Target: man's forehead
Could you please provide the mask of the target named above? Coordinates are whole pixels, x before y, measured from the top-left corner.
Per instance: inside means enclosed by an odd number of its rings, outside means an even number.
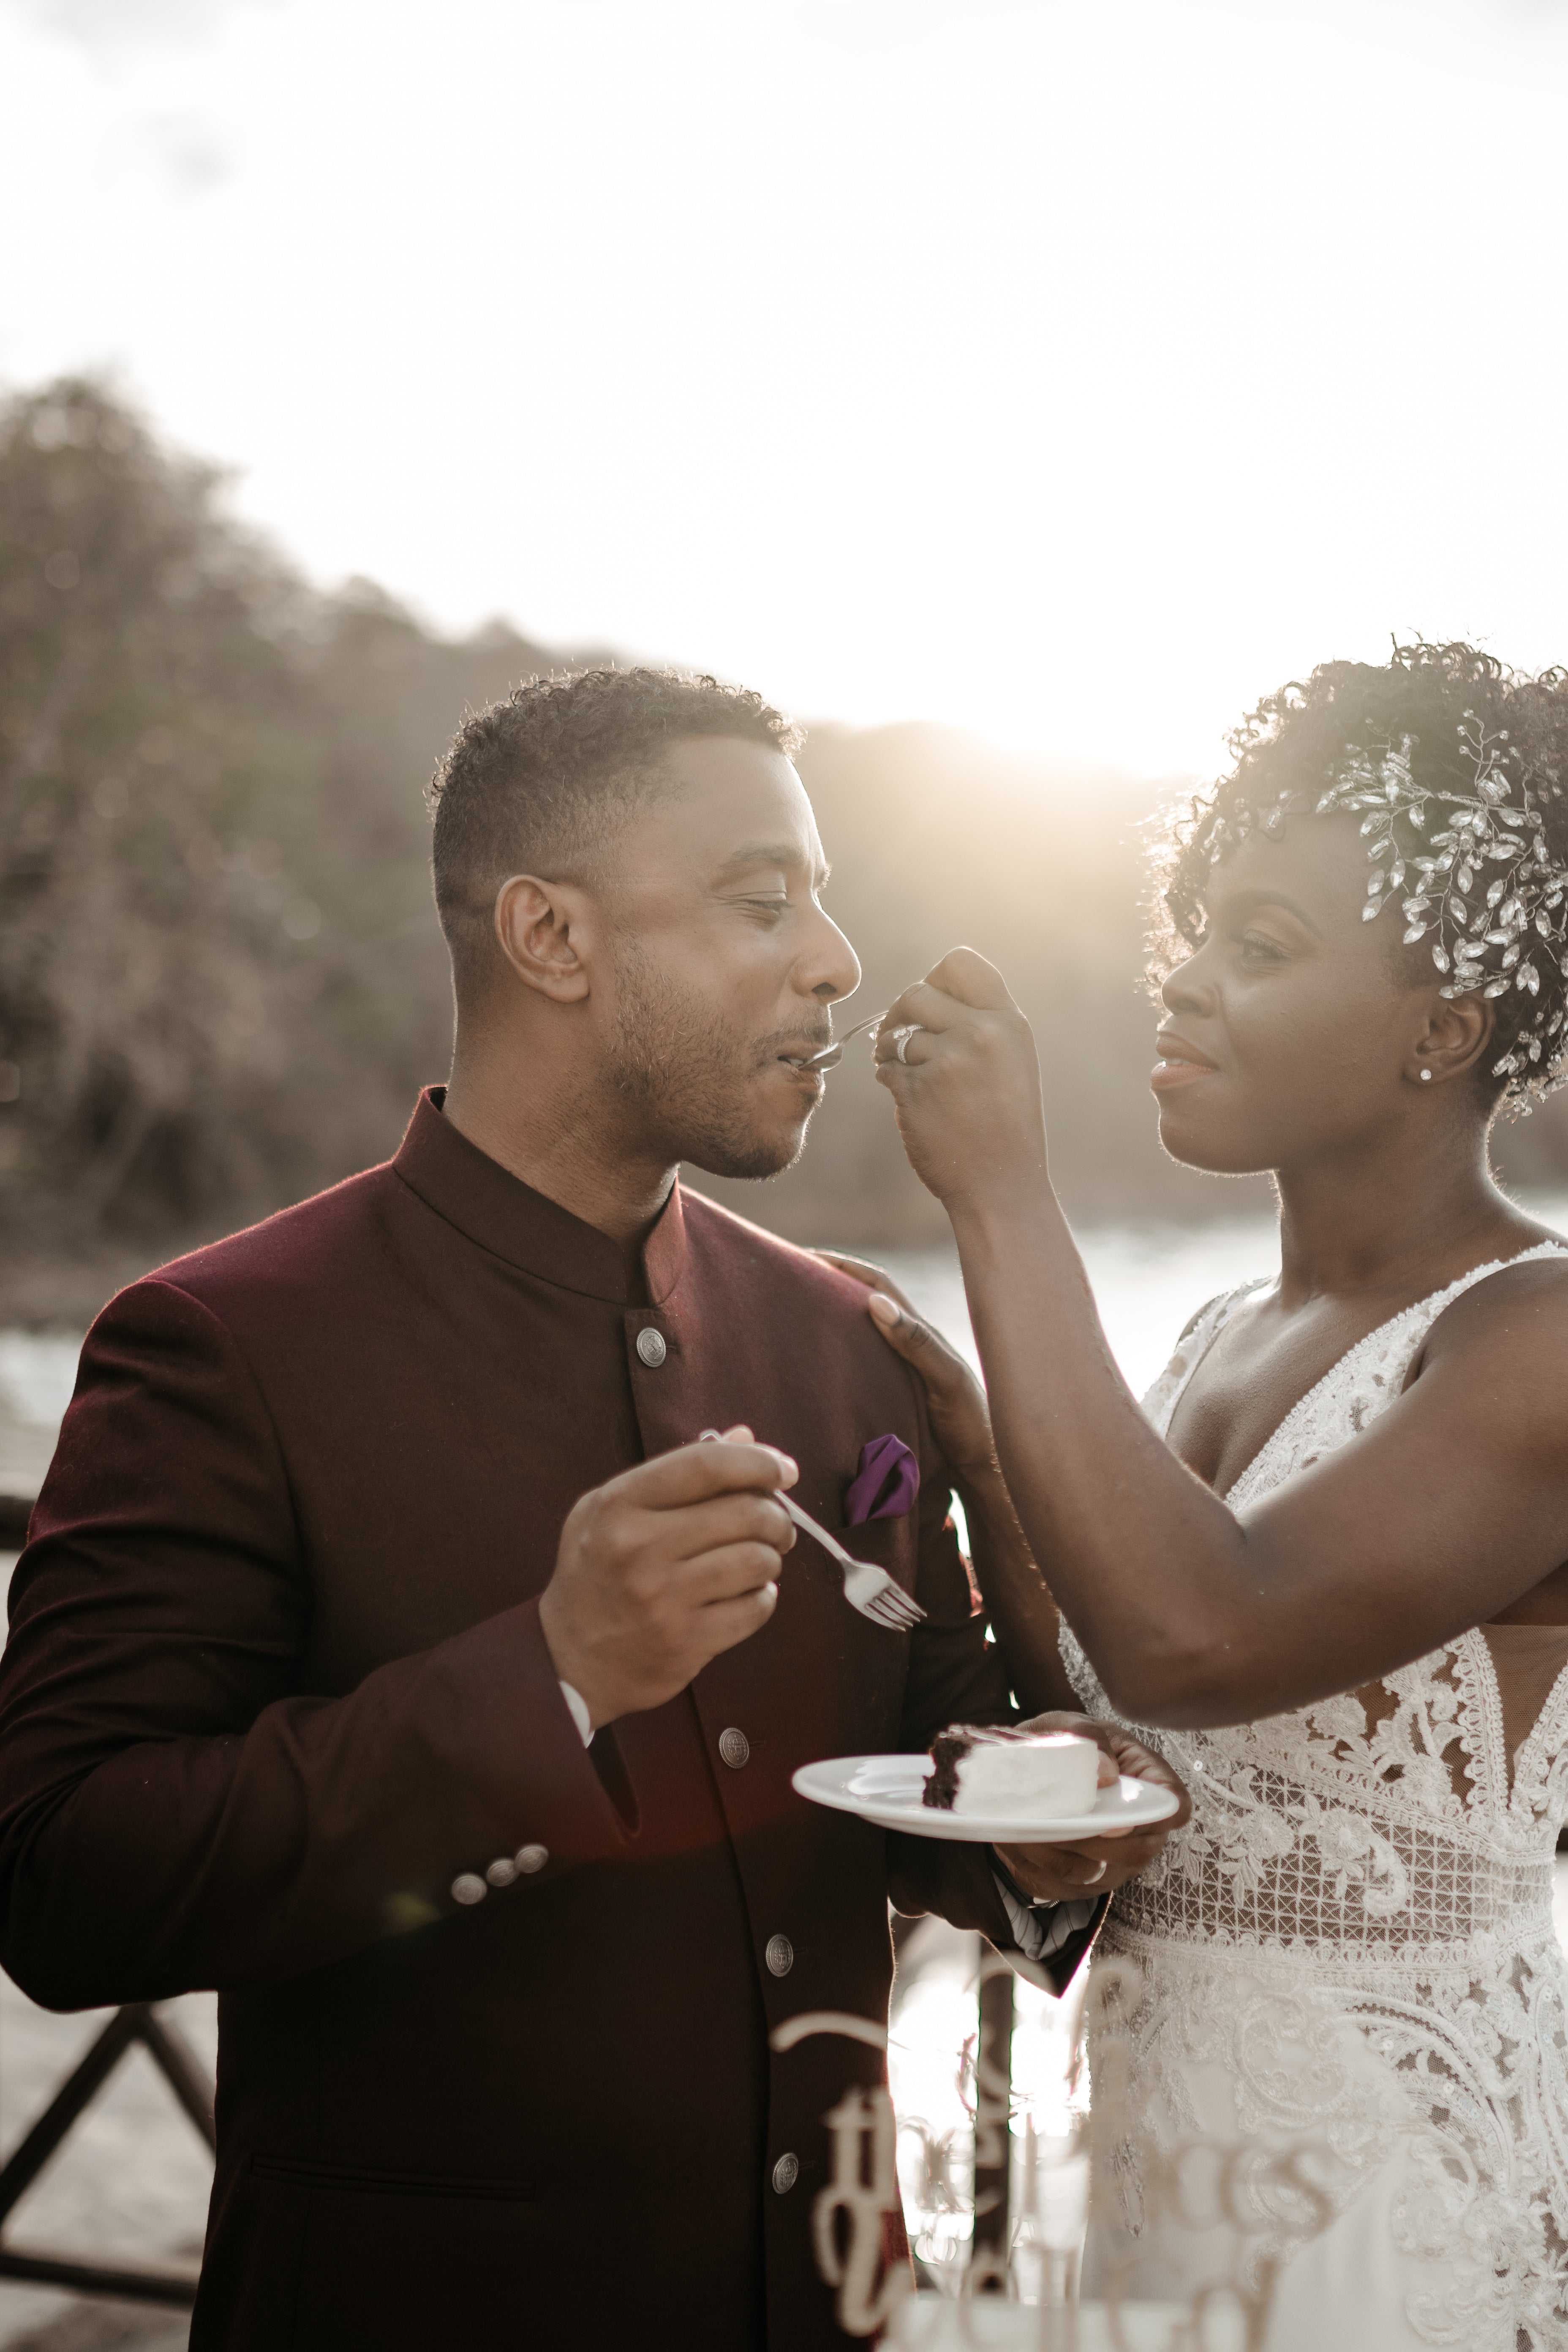
[[[697,739],[673,744],[659,763],[674,788],[655,811],[651,829],[660,831],[673,855],[701,866],[714,881],[723,881],[757,866],[821,868],[822,852],[811,804],[797,772],[783,752],[763,744],[728,739]]]

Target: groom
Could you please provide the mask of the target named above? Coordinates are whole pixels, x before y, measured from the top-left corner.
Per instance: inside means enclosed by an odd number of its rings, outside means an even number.
[[[423,1095],[395,1160],[132,1286],[99,1318],[17,1578],[0,1702],[2,1958],[35,1999],[65,2009],[221,1988],[217,2169],[194,2352],[428,2352],[431,2347],[806,2352],[841,2341],[811,2256],[811,2204],[828,2174],[826,2112],[881,2064],[860,2042],[817,2034],[776,2053],[772,2031],[808,2011],[883,2019],[889,1989],[888,1896],[1017,1946],[985,1849],[891,1837],[792,1793],[797,1766],[844,1752],[920,1748],[948,1720],[1006,1715],[1008,1696],[971,1602],[919,1388],[867,1320],[859,1286],[676,1186],[677,1162],[762,1178],[794,1160],[823,1085],[807,1066],[859,969],[817,898],[826,870],[784,721],[756,697],[661,673],[599,671],[533,685],[465,724],[436,784],[435,878],[458,1004],[451,1086]],[[911,1637],[857,1615],[828,1558],[794,1535],[775,1491],[786,1486],[926,1612]],[[1151,1853],[1131,1844],[1013,1858],[1030,1895],[1069,1897]],[[1064,1981],[1087,1940],[1079,1931],[1051,1963]]]

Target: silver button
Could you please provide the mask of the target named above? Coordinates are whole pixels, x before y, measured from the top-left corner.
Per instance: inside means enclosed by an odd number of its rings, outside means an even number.
[[[502,1856],[496,1859],[488,1866],[485,1875],[490,1885],[500,1888],[510,1886],[518,1875],[517,1864],[510,1856]]]
[[[795,2186],[799,2175],[799,2160],[794,2152],[785,2152],[776,2161],[772,2172],[772,2183],[775,2191],[782,2195],[786,2193]]]
[[[745,1766],[750,1757],[750,1744],[744,1733],[737,1727],[731,1726],[721,1732],[718,1743],[721,1758],[730,1768],[738,1770]]]
[[[765,1948],[764,1957],[770,1971],[774,1975],[781,1978],[788,1974],[793,1967],[795,1959],[793,1946],[787,1937],[778,1933],[770,1938]]]
[[[483,1900],[488,1891],[485,1880],[474,1873],[463,1873],[451,1883],[450,1892],[452,1898],[460,1905],[473,1906]]]
[[[519,1849],[514,1858],[516,1870],[522,1874],[532,1874],[543,1868],[549,1861],[548,1849],[540,1843],[529,1843]]]
[[[637,1333],[635,1342],[636,1352],[645,1366],[657,1369],[665,1362],[668,1351],[664,1336],[656,1328],[647,1326]]]

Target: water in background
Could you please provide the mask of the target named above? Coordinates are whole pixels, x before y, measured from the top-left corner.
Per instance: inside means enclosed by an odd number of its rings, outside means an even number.
[[[1197,1226],[1152,1223],[1084,1228],[1077,1235],[1109,1342],[1133,1394],[1142,1396],[1163,1369],[1186,1322],[1211,1297],[1256,1277],[1279,1273],[1279,1234],[1272,1217],[1248,1215]],[[972,1360],[976,1360],[956,1253],[951,1249],[885,1252],[878,1258],[921,1309]],[[1526,1213],[1568,1238],[1568,1192],[1520,1194]]]
[[[1141,1396],[1163,1369],[1185,1322],[1206,1299],[1244,1281],[1278,1271],[1278,1235],[1271,1218],[1246,1218],[1199,1227],[1152,1225],[1090,1229],[1078,1236],[1108,1339],[1130,1386]],[[891,1274],[923,1313],[975,1362],[973,1338],[956,1254],[952,1248],[885,1252],[875,1261]]]

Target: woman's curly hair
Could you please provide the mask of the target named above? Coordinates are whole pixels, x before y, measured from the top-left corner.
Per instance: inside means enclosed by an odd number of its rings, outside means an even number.
[[[1235,764],[1228,774],[1170,814],[1157,845],[1151,945],[1156,982],[1186,956],[1201,939],[1216,844],[1300,793],[1311,810],[1353,751],[1372,756],[1392,745],[1406,746],[1412,784],[1438,797],[1474,793],[1476,771],[1464,737],[1468,721],[1501,744],[1501,765],[1517,785],[1527,780],[1542,816],[1545,846],[1555,866],[1568,867],[1568,670],[1559,667],[1533,676],[1518,673],[1468,644],[1417,641],[1395,646],[1386,665],[1331,661],[1261,699],[1227,739]],[[1496,1055],[1505,1059],[1541,1013],[1560,1031],[1568,1013],[1568,980],[1552,956],[1542,956],[1539,995],[1512,991],[1494,998]],[[1483,1085],[1497,1096],[1511,1095],[1523,1108],[1540,1087],[1492,1071],[1489,1052]],[[1427,949],[1401,947],[1412,972],[1432,976]]]

